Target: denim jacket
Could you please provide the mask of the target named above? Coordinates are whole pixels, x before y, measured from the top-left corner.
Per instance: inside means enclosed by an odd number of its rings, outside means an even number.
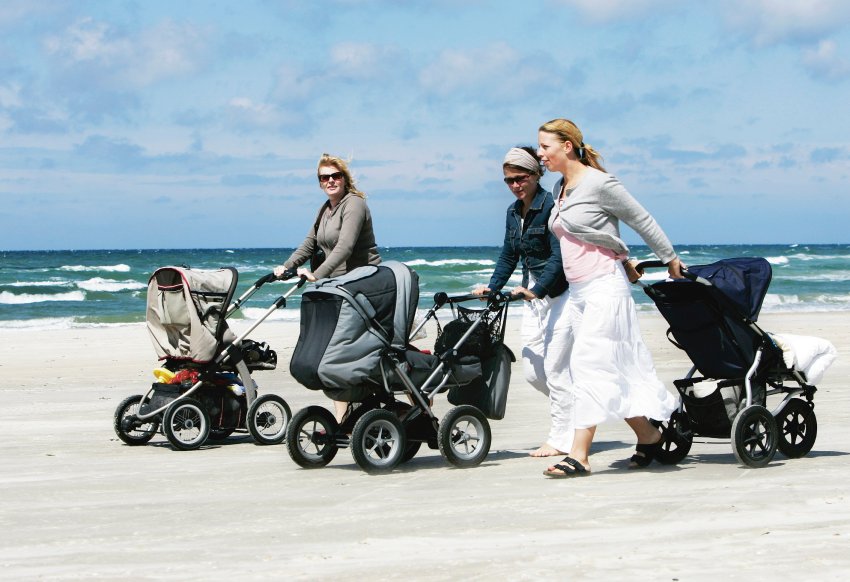
[[[554,203],[551,193],[539,186],[523,222],[521,214],[521,201],[517,200],[507,208],[504,244],[488,287],[494,291],[501,290],[517,266],[521,262],[523,275],[522,286],[528,288],[529,272],[534,278],[534,287],[529,290],[541,299],[546,296],[555,297],[566,291],[567,285],[564,274],[559,242],[547,225]]]

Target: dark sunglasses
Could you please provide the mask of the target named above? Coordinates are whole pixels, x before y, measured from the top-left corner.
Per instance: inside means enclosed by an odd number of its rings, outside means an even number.
[[[504,182],[509,186],[516,184],[520,184],[526,181],[530,177],[529,173],[524,175],[513,177],[505,177]]]
[[[335,181],[339,181],[344,178],[344,172],[335,172],[330,174],[319,174],[318,179],[320,183],[324,184],[328,182],[332,179]]]

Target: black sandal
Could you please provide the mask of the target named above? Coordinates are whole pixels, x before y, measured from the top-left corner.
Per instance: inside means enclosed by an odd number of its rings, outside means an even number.
[[[592,473],[578,461],[568,456],[567,456],[558,464],[556,464],[551,468],[555,470],[546,469],[543,473],[545,476],[553,478],[567,478],[587,476]]]
[[[664,441],[663,435],[662,434],[657,442],[648,444],[642,444],[638,443],[636,446],[636,451],[629,460],[631,468],[644,468],[650,465],[655,458],[658,452],[661,448]]]

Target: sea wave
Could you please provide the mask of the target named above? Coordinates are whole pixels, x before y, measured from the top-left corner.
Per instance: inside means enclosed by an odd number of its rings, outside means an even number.
[[[74,327],[75,318],[71,317],[62,317],[58,318],[42,318],[23,320],[0,320],[0,330],[22,330],[35,331],[48,330],[69,329]]]
[[[101,278],[98,277],[75,283],[79,288],[87,291],[98,292],[115,292],[127,290],[134,290],[147,289],[146,285],[140,282],[132,280],[119,281]]]
[[[58,301],[85,301],[85,293],[81,291],[74,291],[65,293],[51,294],[16,294],[5,291],[0,292],[0,304],[24,304],[45,302]]]
[[[416,259],[409,261],[405,261],[405,264],[411,267],[422,266],[426,266],[439,267],[453,265],[495,265],[495,261],[488,259],[444,259],[432,261],[421,259]]]
[[[776,257],[764,257],[768,262],[773,265],[784,265],[790,262],[789,258],[785,256],[780,256]]]
[[[74,286],[74,282],[62,279],[57,280],[39,281],[25,282],[27,281],[17,281],[3,284],[4,286],[15,287],[70,287]]]
[[[125,264],[119,264],[115,265],[96,266],[82,265],[65,265],[60,267],[58,270],[76,272],[95,272],[99,271],[108,272],[129,272],[131,269],[129,265]]]

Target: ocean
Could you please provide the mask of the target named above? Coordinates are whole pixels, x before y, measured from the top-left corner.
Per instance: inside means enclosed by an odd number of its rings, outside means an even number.
[[[152,271],[162,266],[185,265],[200,269],[235,267],[239,273],[238,295],[288,257],[292,249],[233,249],[30,251],[0,252],[0,329],[48,329],[137,324],[144,322],[147,283]],[[850,245],[796,245],[678,245],[677,250],[687,265],[707,264],[723,258],[742,257],[765,257],[773,266],[773,278],[762,312],[850,311]],[[420,308],[427,308],[436,292],[463,293],[488,282],[500,251],[500,247],[416,247],[379,249],[383,259],[402,261],[418,272],[420,280]],[[281,295],[291,288],[292,282],[275,282],[263,286],[235,317],[256,319]],[[288,299],[286,308],[272,314],[272,318],[297,321],[300,304],[297,291]],[[640,311],[652,311],[654,307],[639,287],[634,285],[633,295]],[[643,261],[655,258],[646,246],[632,246],[632,256]],[[662,279],[667,270],[660,269],[645,275],[645,281]],[[521,278],[519,268],[509,285],[519,284]]]

